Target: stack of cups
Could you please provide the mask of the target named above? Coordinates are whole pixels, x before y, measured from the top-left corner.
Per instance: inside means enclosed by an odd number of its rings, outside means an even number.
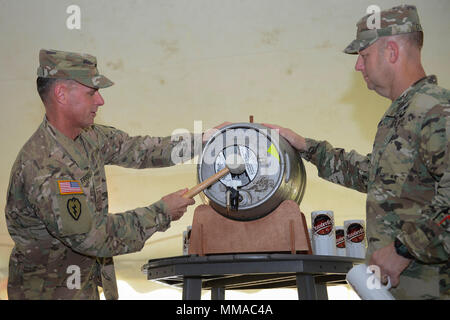
[[[337,256],[346,256],[346,252],[345,237],[344,227],[341,226],[337,226],[336,229],[336,250]]]
[[[319,211],[313,211],[311,214],[312,236],[312,246],[314,249],[314,254],[319,255],[336,255],[336,240],[334,222],[334,218],[333,211],[327,210],[323,210]]]
[[[378,270],[372,266],[369,267],[365,264],[360,264],[355,266],[348,272],[346,276],[346,280],[362,300],[396,300],[389,291],[391,287],[390,280],[388,277],[388,285],[382,285],[379,279],[379,268]]]
[[[366,241],[364,224],[364,220],[344,220],[345,241],[346,255],[349,257],[359,258],[364,259],[366,251]]]

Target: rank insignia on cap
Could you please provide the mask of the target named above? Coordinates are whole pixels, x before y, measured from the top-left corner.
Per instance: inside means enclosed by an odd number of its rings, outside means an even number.
[[[79,200],[77,198],[73,197],[67,201],[67,209],[69,213],[72,217],[73,219],[78,220],[81,214],[81,204]]]
[[[81,185],[79,181],[75,180],[58,180],[58,183],[60,194],[64,195],[71,194],[82,194],[84,193],[81,187]]]

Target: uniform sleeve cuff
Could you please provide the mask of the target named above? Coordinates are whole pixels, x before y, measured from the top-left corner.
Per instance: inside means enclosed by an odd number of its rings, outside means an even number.
[[[307,138],[305,138],[306,148],[306,150],[304,151],[299,151],[300,156],[307,161],[311,161],[311,160],[313,156],[316,151],[317,147],[320,142],[313,139]]]
[[[164,231],[168,229],[170,225],[171,221],[171,217],[167,213],[168,205],[162,200],[159,201],[153,204],[148,207],[150,211],[154,214],[155,219],[154,221],[154,225],[148,227],[152,227],[152,228],[156,227],[158,232],[159,231]]]
[[[410,255],[414,256],[413,253],[417,251],[418,247],[426,247],[426,244],[422,243],[423,244],[418,243],[417,242],[415,247],[414,247],[410,245],[410,240],[411,236],[415,237],[413,236],[415,235],[408,235],[405,231],[401,231],[396,237],[406,248]],[[422,238],[420,242],[425,242],[427,241],[426,237],[424,240],[422,236],[418,238]]]

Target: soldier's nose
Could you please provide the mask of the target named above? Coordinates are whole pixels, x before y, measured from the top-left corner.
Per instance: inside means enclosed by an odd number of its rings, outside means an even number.
[[[362,71],[364,69],[364,65],[363,60],[361,55],[358,55],[358,56],[355,66],[355,70],[358,71]]]
[[[96,94],[96,103],[98,106],[102,106],[104,104],[104,100],[99,91],[97,89]]]

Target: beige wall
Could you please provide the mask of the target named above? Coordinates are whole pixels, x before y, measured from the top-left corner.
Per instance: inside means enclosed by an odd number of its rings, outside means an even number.
[[[44,111],[35,89],[35,80],[39,49],[43,48],[90,53],[98,57],[100,71],[115,82],[115,86],[101,91],[106,102],[98,114],[96,122],[114,126],[133,134],[170,135],[175,128],[193,129],[194,120],[202,120],[204,129],[225,121],[246,122],[251,113],[257,122],[270,122],[289,127],[308,137],[327,140],[336,146],[357,150],[362,154],[370,152],[377,124],[390,102],[367,90],[362,77],[354,71],[355,56],[345,55],[341,51],[355,37],[355,24],[370,4],[377,4],[383,9],[400,4],[396,1],[305,0],[184,0],[71,1],[51,0],[0,0],[0,30],[2,45],[0,52],[1,139],[0,178],[0,207],[4,208],[10,170],[18,151],[42,120]],[[175,168],[136,170],[107,167],[111,213],[153,203],[166,194],[196,184],[195,165],[182,165]],[[417,6],[425,33],[423,61],[427,74],[436,74],[442,86],[450,88],[449,52],[450,4],[448,0],[408,1]],[[338,225],[348,218],[365,218],[365,195],[319,180],[315,168],[307,164],[308,181],[302,207],[309,222],[311,210],[332,209]],[[135,289],[145,291],[159,287],[146,281],[140,269],[147,259],[181,254],[181,233],[192,222],[193,208],[170,229],[151,238],[142,252],[116,258],[118,279],[128,279]],[[11,242],[2,213],[0,219],[0,279],[6,277]],[[70,30],[66,27],[67,7],[75,3],[81,8],[81,30]]]

